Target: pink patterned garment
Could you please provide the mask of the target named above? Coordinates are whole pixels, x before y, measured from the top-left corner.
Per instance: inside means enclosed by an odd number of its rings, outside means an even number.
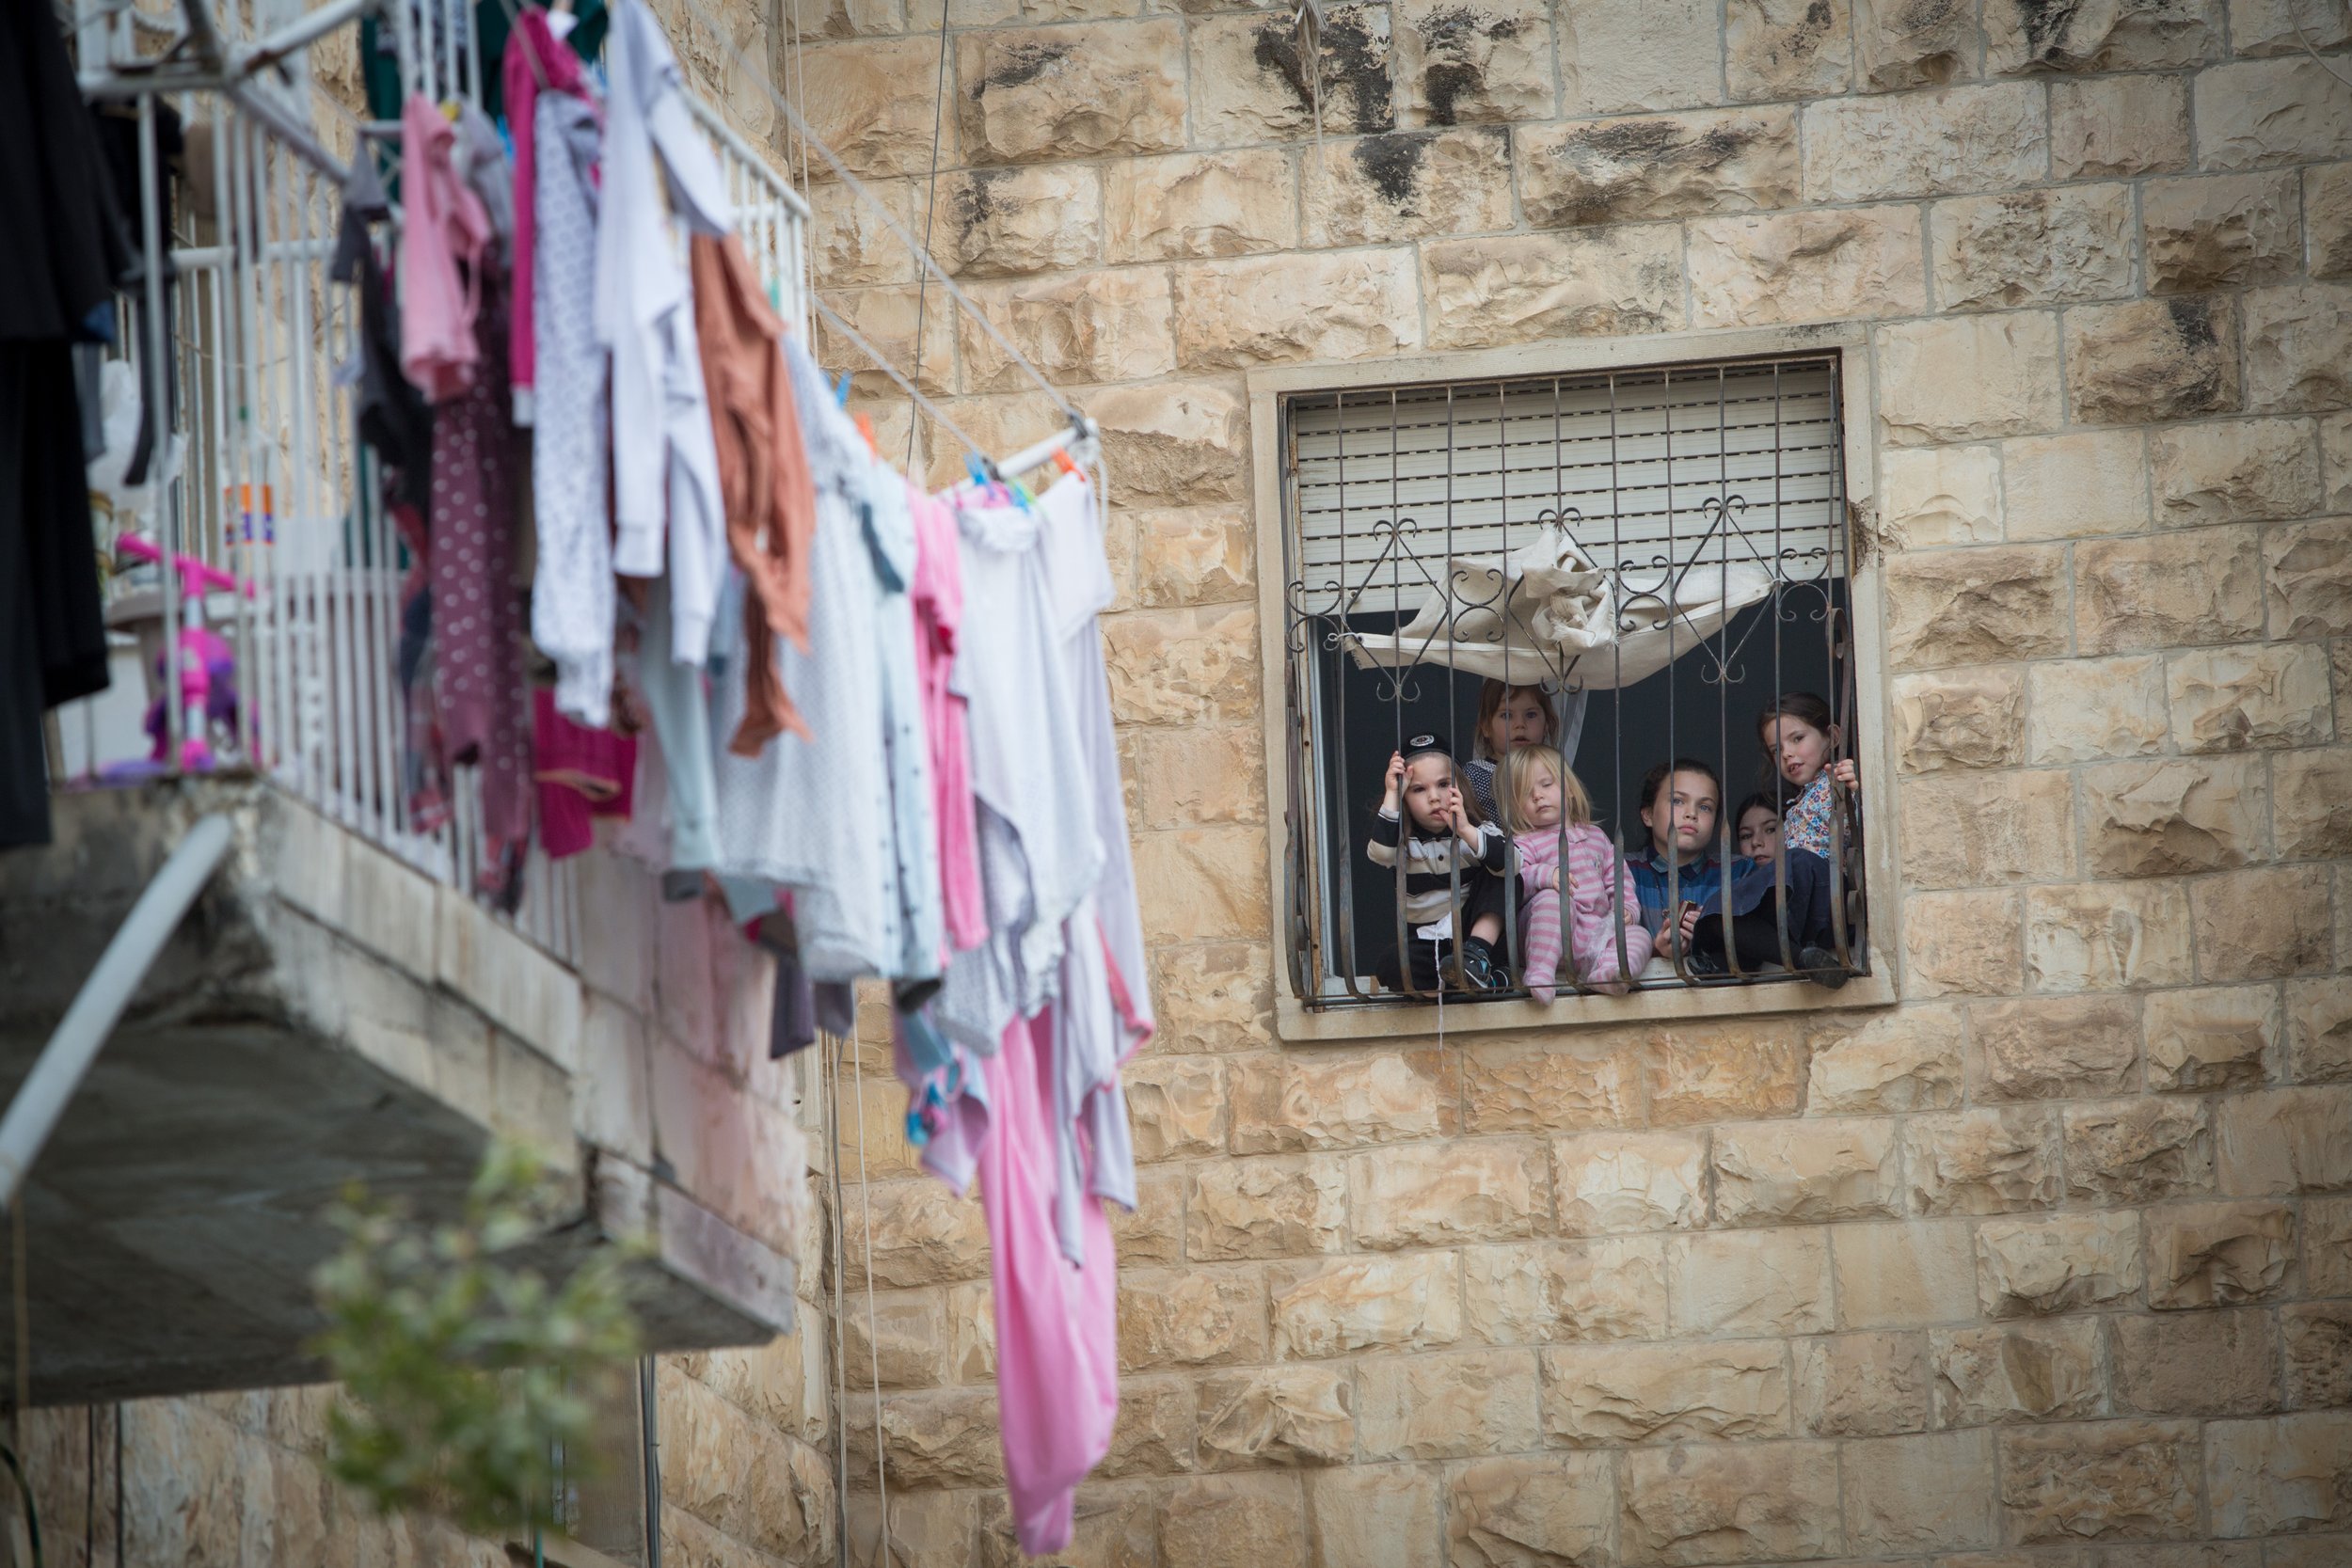
[[[975,797],[970,769],[967,695],[956,689],[953,678],[963,605],[956,519],[949,507],[910,483],[907,493],[915,529],[917,556],[912,590],[915,616],[917,669],[929,746],[942,887],[949,944],[958,952],[974,948],[988,939],[989,927],[978,867]]]
[[[1560,832],[1547,830],[1523,834],[1515,840],[1522,881],[1525,967],[1530,993],[1541,1003],[1553,1001],[1562,955],[1561,895],[1543,884],[1560,859],[1565,836],[1569,900],[1568,947],[1576,977],[1587,986],[1609,986],[1639,973],[1650,957],[1653,940],[1639,919],[1640,904],[1631,874],[1616,864],[1609,839],[1597,826],[1587,823]],[[1613,869],[1622,880],[1621,908],[1626,915],[1623,970],[1619,964],[1615,916],[1609,886]]]

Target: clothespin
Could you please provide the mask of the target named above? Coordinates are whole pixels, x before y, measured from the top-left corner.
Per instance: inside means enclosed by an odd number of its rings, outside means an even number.
[[[982,458],[976,453],[966,453],[965,464],[972,484],[977,488],[984,489],[990,484],[990,477]]]
[[[1023,511],[1031,510],[1033,498],[1023,483],[1016,478],[1008,482],[1008,486],[1014,499]]]
[[[1064,474],[1084,479],[1084,471],[1071,456],[1067,449],[1057,449],[1053,455],[1053,461],[1057,469]]]
[[[846,408],[851,379],[850,372],[843,372],[834,390],[837,407]]]
[[[867,446],[870,454],[879,458],[879,447],[876,433],[869,415],[861,410],[853,416],[853,421]]]

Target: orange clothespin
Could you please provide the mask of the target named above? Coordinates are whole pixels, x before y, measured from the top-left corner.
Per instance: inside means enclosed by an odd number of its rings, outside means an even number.
[[[879,456],[878,440],[875,430],[868,414],[861,411],[853,416],[855,424],[869,450],[869,454]]]
[[[1071,456],[1066,449],[1057,449],[1053,455],[1053,460],[1057,467],[1064,474],[1083,478],[1083,471]]]

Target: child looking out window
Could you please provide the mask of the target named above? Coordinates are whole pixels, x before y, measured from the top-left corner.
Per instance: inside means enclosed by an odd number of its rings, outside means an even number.
[[[1652,768],[1642,784],[1639,808],[1650,851],[1631,863],[1645,919],[1661,951],[1679,951],[1692,973],[1701,975],[1728,974],[1727,952],[1750,974],[1793,958],[1797,969],[1825,988],[1837,989],[1848,977],[1833,952],[1828,862],[1810,853],[1785,853],[1778,866],[1738,856],[1726,866],[1714,851],[1722,784],[1712,766],[1695,759],[1677,758]],[[1786,884],[1786,913],[1782,916],[1778,890],[1781,880]]]
[[[1391,758],[1384,780],[1384,795],[1366,847],[1367,857],[1384,868],[1403,867],[1402,915],[1407,928],[1406,942],[1383,956],[1374,974],[1391,990],[1412,990],[1429,992],[1454,976],[1450,959],[1458,957],[1460,976],[1472,990],[1491,990],[1508,984],[1494,958],[1494,943],[1501,935],[1509,844],[1468,793],[1450,750],[1440,736],[1429,734],[1413,736]]]
[[[1534,999],[1548,1004],[1554,999],[1563,953],[1562,907],[1565,893],[1568,911],[1567,949],[1575,976],[1584,985],[1614,994],[1649,960],[1652,934],[1640,923],[1640,898],[1631,876],[1618,865],[1608,838],[1593,822],[1589,796],[1556,749],[1538,744],[1516,746],[1503,759],[1497,783],[1506,828],[1513,833],[1522,884],[1527,986]],[[1621,966],[1617,941],[1619,918],[1630,919]]]
[[[1558,717],[1550,700],[1538,685],[1510,685],[1489,678],[1482,686],[1471,760],[1462,766],[1472,796],[1487,821],[1500,816],[1495,783],[1498,768],[1514,748],[1532,745],[1558,745]]]
[[[1788,847],[1807,849],[1825,858],[1833,854],[1833,821],[1839,803],[1834,784],[1856,789],[1859,778],[1853,760],[1835,756],[1843,737],[1826,701],[1809,692],[1783,694],[1758,717],[1758,737],[1764,752],[1764,769],[1768,790],[1775,797],[1781,816],[1782,840]]]

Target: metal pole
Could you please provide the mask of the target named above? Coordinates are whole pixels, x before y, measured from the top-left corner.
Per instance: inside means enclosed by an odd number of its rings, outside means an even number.
[[[0,1207],[14,1206],[27,1173],[146,974],[230,846],[231,831],[227,816],[213,814],[199,820],[186,834],[139,897],[57,1026],[0,1121]]]

